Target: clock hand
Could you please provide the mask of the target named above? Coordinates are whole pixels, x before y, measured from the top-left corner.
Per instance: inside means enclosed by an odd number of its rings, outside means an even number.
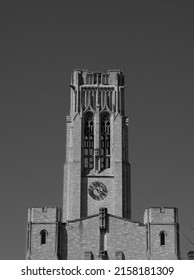
[[[96,189],[98,193],[102,193],[102,191],[100,187],[96,187],[98,188]]]

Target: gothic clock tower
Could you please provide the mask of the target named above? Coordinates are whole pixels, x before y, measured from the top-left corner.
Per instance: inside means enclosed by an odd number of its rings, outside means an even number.
[[[66,160],[64,172],[63,209],[56,207],[33,207],[28,210],[27,241],[26,259],[43,259],[84,260],[103,259],[119,260],[128,259],[180,259],[179,242],[178,210],[173,207],[157,207],[145,209],[143,223],[136,222],[131,220],[131,199],[130,176],[130,166],[128,160],[128,119],[125,115],[124,108],[124,74],[118,70],[112,70],[107,73],[89,73],[85,70],[75,70],[72,75],[71,85],[70,116],[67,117],[66,150]]]
[[[67,116],[66,151],[66,161],[64,169],[63,217],[63,221],[78,219],[93,215],[99,212],[99,208],[103,207],[107,208],[110,214],[124,218],[131,219],[131,213],[130,173],[130,166],[128,160],[128,119],[125,115],[124,108],[124,74],[119,70],[111,70],[106,73],[89,73],[85,70],[75,70],[72,75],[71,86],[70,116]]]

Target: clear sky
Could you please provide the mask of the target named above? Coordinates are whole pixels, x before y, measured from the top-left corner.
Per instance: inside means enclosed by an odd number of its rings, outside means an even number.
[[[126,0],[118,1],[114,0],[34,1],[11,1],[1,1],[0,8],[0,126],[1,130],[0,144],[0,219],[1,223],[0,238],[0,259],[25,259],[25,252],[27,213],[28,206],[62,206],[63,176],[63,167],[65,160],[65,116],[69,114],[69,88],[71,71],[83,68],[92,71],[106,71],[110,69],[122,69],[125,75],[126,85],[126,113],[129,117],[129,140],[130,160],[132,168],[132,220],[143,220],[144,209],[153,206],[169,206],[178,207],[181,237],[181,251],[184,259],[188,250],[194,250],[194,98],[194,1],[148,0]]]

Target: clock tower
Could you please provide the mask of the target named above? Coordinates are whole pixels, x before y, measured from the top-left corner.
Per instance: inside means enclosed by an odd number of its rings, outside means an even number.
[[[56,207],[33,207],[28,210],[26,259],[30,259],[91,260],[101,260],[170,259],[180,259],[179,238],[178,210],[174,207],[156,207],[145,209],[143,223],[132,221],[131,212],[130,166],[128,160],[128,119],[125,115],[124,106],[124,74],[119,70],[111,70],[106,73],[95,72],[91,73],[85,70],[75,70],[72,75],[70,90],[70,114],[67,118],[66,145],[66,162],[64,168],[63,209]]]
[[[63,216],[63,222],[87,217],[95,214],[99,212],[99,208],[106,207],[110,214],[124,218],[131,219],[130,169],[128,158],[128,119],[125,115],[124,106],[124,74],[119,70],[111,70],[106,73],[101,73],[97,72],[89,73],[85,70],[75,70],[72,75],[71,83],[70,114],[66,120],[67,124],[66,137],[66,162],[64,168]]]

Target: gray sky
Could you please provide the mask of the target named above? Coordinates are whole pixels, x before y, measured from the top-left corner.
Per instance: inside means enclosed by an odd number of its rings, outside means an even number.
[[[188,242],[187,237],[194,242],[194,128],[194,81],[193,77],[194,71],[194,1],[138,1],[92,0],[56,1],[1,1],[0,14],[0,49],[1,53],[0,74],[1,79],[0,88],[0,125],[1,129],[0,162],[0,218],[1,222],[0,241],[0,259],[25,259],[27,208],[33,206],[62,206],[63,165],[65,161],[65,116],[69,114],[69,92],[70,76],[73,69],[82,68],[92,71],[106,71],[110,69],[122,69],[125,75],[126,85],[126,113],[129,117],[130,160],[132,167],[132,219],[142,221],[144,209],[153,206],[173,206],[179,208],[179,218],[181,234],[181,249],[184,259],[188,250],[194,250],[194,246]]]

